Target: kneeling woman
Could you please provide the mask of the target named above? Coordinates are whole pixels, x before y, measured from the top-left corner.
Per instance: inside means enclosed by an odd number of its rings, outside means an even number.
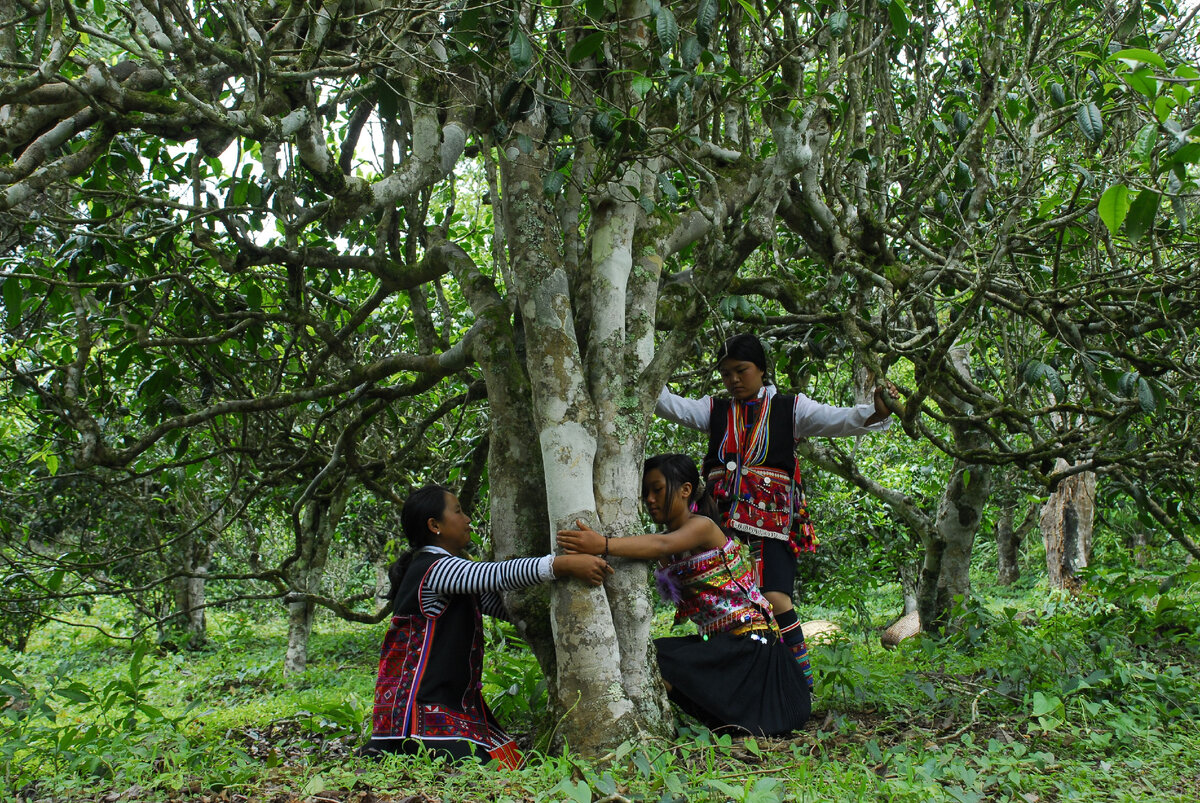
[[[685,711],[711,728],[731,726],[758,735],[784,734],[802,727],[810,715],[809,690],[802,669],[781,639],[768,602],[753,581],[753,567],[735,540],[728,538],[711,518],[691,512],[693,499],[698,494],[699,478],[695,464],[685,454],[650,457],[643,470],[643,497],[649,515],[667,531],[625,538],[609,538],[579,522],[580,530],[560,530],[557,542],[567,551],[660,561],[656,575],[661,593],[677,605],[676,622],[688,617],[698,625],[698,635],[655,639],[658,661],[670,698]]]
[[[584,555],[515,559],[501,562],[473,562],[462,557],[470,541],[470,520],[453,494],[441,486],[427,486],[413,493],[402,507],[402,527],[412,550],[402,555],[390,569],[393,617],[382,646],[373,711],[373,736],[362,752],[416,752],[423,747],[456,759],[474,755],[483,760],[494,758],[507,767],[517,767],[521,758],[512,739],[498,727],[480,692],[484,642],[481,613],[508,618],[498,593],[570,576],[598,586],[610,569],[601,558]]]

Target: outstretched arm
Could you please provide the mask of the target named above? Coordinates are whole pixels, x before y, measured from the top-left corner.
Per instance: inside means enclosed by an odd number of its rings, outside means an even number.
[[[630,537],[608,538],[577,519],[578,530],[559,530],[558,545],[569,552],[597,555],[607,554],[620,557],[644,560],[653,560],[696,549],[718,548],[724,545],[726,539],[724,533],[708,518],[701,516],[693,516],[678,529],[665,533],[653,533]]]
[[[875,411],[865,422],[865,426],[872,426],[885,420],[892,415],[892,411],[887,402],[885,396],[893,400],[899,400],[899,391],[896,385],[890,380],[885,380],[885,386],[877,386],[874,395],[874,403]]]
[[[497,592],[522,588],[566,577],[573,577],[591,585],[600,585],[606,575],[613,571],[604,560],[590,555],[555,555],[538,558],[519,558],[496,562],[477,562],[454,556],[442,557],[430,568],[422,581],[418,595],[419,604],[424,615],[435,618],[441,614],[453,594],[477,594],[487,597],[485,612],[493,616],[503,611]]]
[[[661,391],[656,404],[655,414],[659,417],[705,433],[708,428],[711,410],[711,401],[708,396],[698,399],[690,399],[676,395],[664,386]]]

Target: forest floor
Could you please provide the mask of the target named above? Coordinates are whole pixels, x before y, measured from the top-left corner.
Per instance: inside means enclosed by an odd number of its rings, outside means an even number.
[[[367,627],[322,619],[311,641],[308,670],[300,676],[282,677],[283,619],[271,611],[211,614],[209,644],[197,651],[170,651],[56,623],[37,630],[23,655],[0,650],[0,777],[6,798],[22,801],[125,801],[375,803],[390,801],[795,801],[838,800],[957,801],[1196,801],[1200,796],[1200,636],[1194,577],[1166,596],[1137,578],[1109,579],[1108,591],[1066,598],[1036,585],[980,592],[953,637],[915,637],[891,652],[880,647],[876,628],[887,623],[883,610],[842,623],[845,637],[813,649],[818,682],[812,720],[790,739],[735,738],[684,724],[673,741],[627,744],[595,760],[545,749],[544,686],[533,660],[505,624],[492,627],[486,691],[498,714],[526,749],[527,765],[512,771],[472,764],[448,765],[419,756],[367,760],[354,756],[367,724],[382,625]],[[123,613],[106,602],[79,619],[111,628]],[[669,627],[665,609],[655,621],[659,631]]]

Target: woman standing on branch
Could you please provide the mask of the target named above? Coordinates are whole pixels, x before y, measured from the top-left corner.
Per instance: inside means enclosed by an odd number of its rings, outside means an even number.
[[[455,495],[443,487],[431,485],[414,492],[402,507],[402,527],[412,549],[400,557],[389,571],[393,617],[382,646],[375,696],[372,739],[362,750],[367,755],[383,752],[413,753],[425,748],[457,760],[474,754],[485,761],[489,756],[507,767],[517,767],[522,759],[512,739],[500,729],[482,697],[483,635],[481,613],[508,618],[498,592],[528,587],[558,578],[572,577],[597,586],[611,570],[603,559],[585,555],[548,556],[495,562],[473,562],[463,557],[470,542],[470,521]]]
[[[808,515],[804,484],[795,455],[795,441],[808,436],[852,436],[887,429],[891,412],[884,399],[884,388],[876,388],[874,402],[845,408],[821,404],[802,394],[791,396],[779,394],[770,377],[764,348],[756,336],[742,333],[726,340],[717,354],[716,367],[730,398],[685,399],[663,388],[656,406],[657,416],[709,434],[703,473],[720,511],[718,523],[748,541],[753,551],[757,581],[770,603],[784,639],[803,668],[810,687],[813,683],[804,638],[792,601],[798,553],[815,550],[815,532]],[[886,391],[894,400],[899,395],[895,385],[887,381]]]
[[[710,727],[734,727],[759,735],[783,734],[801,728],[810,714],[810,696],[802,671],[781,639],[765,598],[754,583],[753,568],[734,539],[728,538],[712,519],[693,511],[700,478],[694,462],[682,454],[655,456],[644,463],[643,498],[650,515],[666,532],[612,539],[578,522],[580,529],[559,531],[558,545],[572,552],[660,561],[656,576],[661,594],[677,605],[676,622],[688,617],[697,624],[700,634],[656,639],[657,659],[671,699],[685,711]]]

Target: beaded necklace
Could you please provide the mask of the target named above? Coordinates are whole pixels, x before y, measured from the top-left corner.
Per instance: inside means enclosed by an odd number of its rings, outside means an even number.
[[[726,466],[731,471],[737,470],[739,474],[743,465],[760,465],[766,455],[769,443],[768,430],[768,412],[771,399],[763,396],[756,404],[748,405],[735,399],[730,406],[730,419],[726,433],[725,442],[722,446],[722,452],[727,453],[726,445],[732,436],[734,449],[738,457],[737,466]],[[755,408],[757,415],[747,435],[747,407]],[[743,446],[742,442],[743,436],[747,439]]]

